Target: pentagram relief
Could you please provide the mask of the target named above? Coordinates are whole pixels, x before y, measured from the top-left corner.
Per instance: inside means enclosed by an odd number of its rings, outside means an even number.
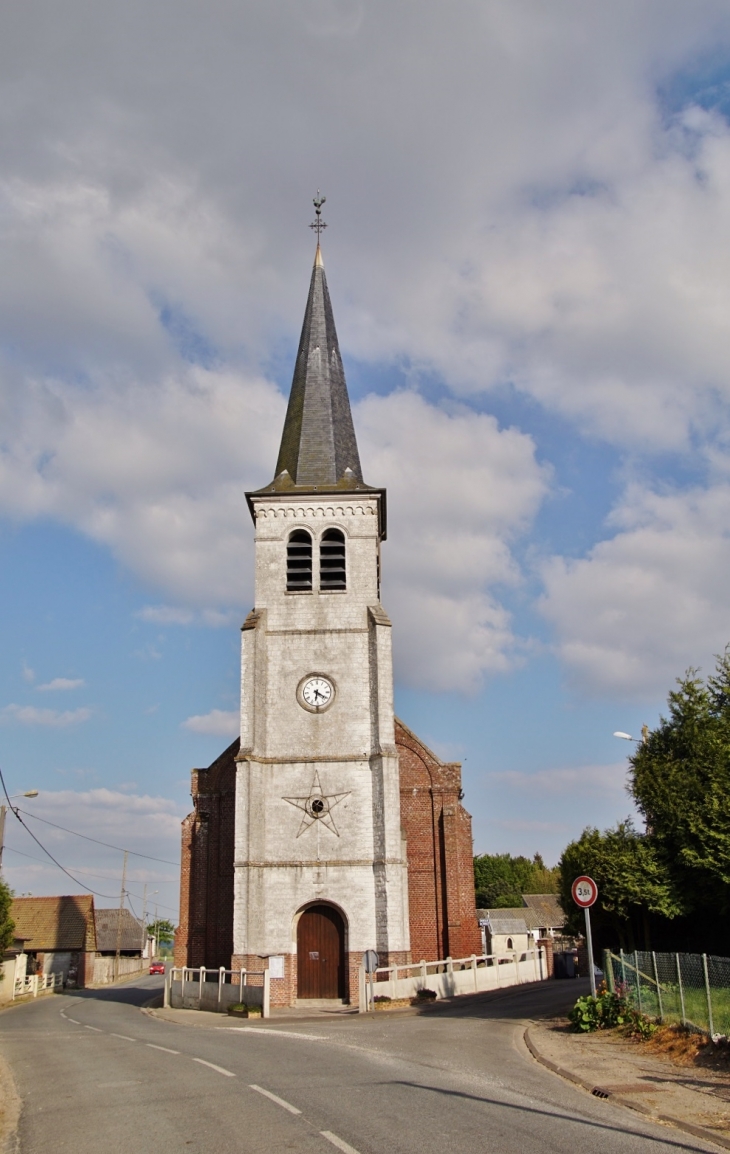
[[[342,793],[326,795],[322,791],[318,772],[316,769],[308,796],[301,797],[286,797],[282,799],[303,811],[303,817],[297,834],[297,838],[318,820],[336,835],[340,836],[332,815],[332,811],[336,805],[349,795],[349,791]]]

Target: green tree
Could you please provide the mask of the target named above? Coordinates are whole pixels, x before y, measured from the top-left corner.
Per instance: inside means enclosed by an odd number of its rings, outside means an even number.
[[[10,915],[13,893],[4,881],[0,877],[0,960],[12,942],[15,926],[15,924]]]
[[[591,913],[601,938],[632,951],[642,938],[645,948],[649,948],[649,914],[657,914],[671,919],[682,913],[683,908],[664,860],[653,840],[635,830],[629,819],[613,828],[602,833],[596,828],[586,828],[578,841],[573,842],[565,849],[559,863],[560,877],[559,899],[567,918],[566,930],[570,933],[583,933],[585,916],[572,899],[571,886],[577,876],[587,874],[598,884],[599,898]]]
[[[541,855],[536,854],[533,859],[523,856],[514,856],[506,854],[481,854],[474,858],[474,871],[477,906],[481,908],[505,908],[521,906],[523,893],[558,893],[558,870],[546,867]]]
[[[171,942],[174,937],[175,928],[170,920],[162,919],[156,921],[149,924],[147,928],[150,935],[156,936],[159,942]]]
[[[706,909],[713,920],[730,913],[730,647],[717,660],[716,672],[703,683],[696,670],[690,669],[669,697],[669,718],[661,718],[659,726],[647,736],[631,759],[631,791],[655,848],[667,864],[689,910]]]

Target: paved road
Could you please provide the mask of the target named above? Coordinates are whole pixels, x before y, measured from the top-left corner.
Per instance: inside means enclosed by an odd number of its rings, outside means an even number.
[[[155,1019],[139,1009],[161,985],[158,979],[148,978],[112,990],[71,992],[18,1007],[0,1015],[0,1053],[10,1062],[23,1105],[20,1127],[20,1154],[104,1154],[108,1152],[218,1154],[333,1154],[334,1150],[359,1154],[523,1154],[527,1151],[592,1154],[677,1154],[681,1151],[716,1151],[714,1147],[651,1123],[576,1089],[535,1063],[522,1045],[523,1018],[540,1016],[575,994],[575,983],[558,983],[476,999],[416,1016],[388,1015],[276,1020],[236,1029],[215,1023],[192,1027]]]

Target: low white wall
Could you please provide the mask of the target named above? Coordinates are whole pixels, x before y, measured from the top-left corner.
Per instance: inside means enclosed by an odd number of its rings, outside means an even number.
[[[172,1008],[197,1009],[213,1012],[227,1013],[228,1006],[242,1002],[248,1005],[263,1007],[264,986],[243,985],[226,983],[219,985],[217,981],[187,981],[183,983],[180,979],[171,981],[170,992],[170,1004]]]
[[[0,982],[0,1002],[8,1002],[13,1000],[14,986],[16,979],[24,978],[26,973],[26,963],[27,959],[25,954],[21,954],[14,958],[8,959],[0,964],[0,968],[3,976]]]
[[[236,971],[174,967],[166,972],[164,1005],[179,1009],[191,1009],[225,1013],[230,1005],[241,1003],[251,1006],[262,1006],[262,1017],[268,1017],[270,1012],[270,978],[268,970],[260,972],[244,971],[242,985],[240,972]]]
[[[375,976],[374,995],[398,999],[414,997],[420,989],[433,990],[440,999],[543,980],[548,977],[544,951],[540,948],[523,953],[488,956],[421,964],[420,970],[410,967],[396,967],[378,971]],[[364,971],[361,977],[360,1010],[367,1009],[364,994]]]
[[[109,984],[113,982],[117,974],[115,956],[99,956],[94,958],[92,985],[98,985]],[[150,966],[148,960],[140,957],[126,957],[122,956],[119,960],[118,976],[121,978],[146,972]]]

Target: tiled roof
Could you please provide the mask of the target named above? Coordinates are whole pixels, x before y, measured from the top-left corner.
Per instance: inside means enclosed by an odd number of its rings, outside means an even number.
[[[561,928],[565,923],[565,914],[559,903],[557,895],[551,894],[538,894],[534,895],[521,895],[525,908],[523,912],[531,928]]]
[[[105,908],[95,910],[97,951],[102,952],[116,951],[118,939],[121,911],[121,937],[119,941],[119,949],[123,951],[139,951],[143,948],[146,938],[142,922],[133,916],[129,910],[116,908]]]
[[[528,928],[524,915],[524,908],[496,908],[477,911],[478,918],[487,921],[489,930],[493,934],[505,934],[509,935],[522,934],[527,934]]]
[[[78,950],[95,951],[94,907],[92,895],[49,897],[24,897],[12,899],[11,916],[15,924],[14,936],[25,941],[25,949],[29,951],[60,950]]]

